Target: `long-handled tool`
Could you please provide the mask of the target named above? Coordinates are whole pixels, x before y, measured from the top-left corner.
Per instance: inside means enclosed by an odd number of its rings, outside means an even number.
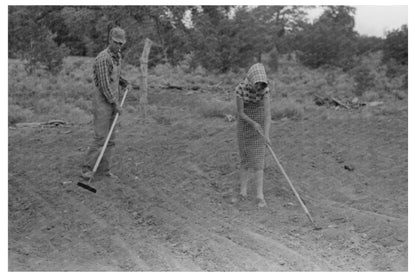
[[[106,149],[111,136],[118,119],[119,115],[119,113],[117,112],[114,119],[103,146],[98,157],[93,169],[92,174],[87,183],[84,183],[80,181],[77,184],[77,185],[94,193],[96,193],[96,189],[90,186],[90,184],[95,174],[103,156]],[[120,106],[122,107],[123,105],[128,92],[128,89],[126,89],[123,96]]]
[[[313,224],[315,230],[317,230],[321,229],[320,227],[316,226],[316,225],[311,216],[307,208],[303,202],[299,195],[288,176],[285,171],[283,167],[277,158],[276,155],[272,149],[270,144],[268,142],[264,135],[260,132],[259,131],[260,134],[264,139],[266,143],[267,148],[268,148],[277,164],[288,182],[291,188],[297,199],[301,205],[311,223]]]

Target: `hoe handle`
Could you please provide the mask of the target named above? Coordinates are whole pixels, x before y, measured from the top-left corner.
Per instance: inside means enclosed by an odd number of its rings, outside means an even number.
[[[303,209],[307,215],[308,219],[310,220],[313,225],[314,223],[314,222],[307,208],[303,202],[295,188],[292,183],[281,164],[280,163],[277,158],[274,152],[269,144],[267,144],[267,146],[270,151],[272,155],[279,167],[289,184],[293,192],[301,205]]]
[[[93,171],[93,175],[95,174],[103,156],[107,146],[112,133],[114,129],[119,116],[119,113],[117,112],[114,119],[108,134],[106,138],[105,142],[101,150],[98,158],[94,166]],[[122,101],[120,105],[122,107],[123,105],[128,92],[128,89],[126,89],[123,96]]]
[[[291,188],[297,199],[301,205],[306,214],[308,218],[311,222],[313,224],[315,224],[307,208],[303,202],[299,195],[288,176],[285,171],[283,167],[277,158],[275,154],[270,145],[271,144],[268,144],[266,139],[264,135],[261,133],[259,134],[265,139],[267,148],[269,149],[273,157],[280,169],[283,174],[288,182]]]

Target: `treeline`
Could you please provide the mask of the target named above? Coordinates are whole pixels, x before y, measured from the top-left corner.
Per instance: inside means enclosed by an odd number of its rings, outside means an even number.
[[[26,61],[26,68],[29,72],[40,65],[53,72],[59,71],[64,57],[69,55],[84,56],[94,56],[107,46],[109,29],[117,25],[126,30],[128,40],[123,51],[124,58],[129,64],[138,65],[145,38],[150,38],[155,44],[150,53],[149,67],[163,62],[173,65],[186,63],[191,69],[201,66],[214,72],[223,72],[247,66],[255,61],[266,62],[273,71],[279,68],[279,55],[284,54],[291,54],[303,64],[312,68],[325,67],[339,67],[346,71],[354,67],[359,62],[360,56],[371,52],[382,51],[384,62],[394,68],[395,65],[408,65],[408,34],[407,25],[403,25],[400,29],[390,31],[385,38],[361,36],[354,30],[354,20],[355,8],[348,6],[324,6],[324,13],[313,22],[308,22],[306,15],[311,6],[259,6],[255,7],[241,6],[9,6],[9,15],[8,52],[9,58],[18,58]]]

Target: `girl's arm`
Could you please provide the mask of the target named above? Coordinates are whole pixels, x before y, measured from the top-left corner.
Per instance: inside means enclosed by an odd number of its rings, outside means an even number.
[[[270,97],[269,93],[265,95],[264,100],[265,116],[265,120],[264,124],[265,128],[265,135],[268,140],[269,138],[271,122],[271,112]]]

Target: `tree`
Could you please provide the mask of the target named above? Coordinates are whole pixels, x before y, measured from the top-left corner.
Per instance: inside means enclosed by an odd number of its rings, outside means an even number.
[[[274,6],[260,6],[254,9],[253,12],[254,17],[256,18],[260,25],[264,26],[264,32],[259,34],[264,34],[263,37],[264,48],[261,50],[269,51],[273,49],[269,65],[272,70],[277,70],[279,62],[278,60],[279,54],[292,51],[291,50],[287,43],[286,36],[298,30],[305,20],[306,11],[305,10],[313,6],[287,6],[278,5]],[[261,61],[260,56],[259,59]]]
[[[193,30],[194,51],[199,62],[205,67],[209,69],[219,69],[219,71],[224,72],[234,67],[245,67],[254,62],[262,62],[262,55],[271,51],[274,47],[276,52],[286,49],[282,44],[281,39],[286,33],[296,29],[298,23],[304,15],[304,8],[300,6],[260,6],[253,8],[247,6],[231,7],[211,6],[205,7],[203,6],[200,10],[196,9],[193,13],[193,20],[195,28]],[[277,68],[277,59],[271,64]],[[229,13],[230,9],[233,11],[233,16]]]
[[[305,24],[305,29],[296,36],[295,41],[295,48],[300,51],[299,59],[302,63],[313,68],[316,68],[325,65],[341,67],[345,70],[352,68],[354,64],[354,56],[356,53],[356,39],[358,35],[353,29],[355,24],[354,18],[355,8],[346,6],[328,6],[324,12],[314,24]]]
[[[376,52],[382,50],[383,46],[384,40],[381,38],[373,36],[358,36],[356,42],[356,53],[357,55],[361,55],[366,54],[372,52]]]
[[[383,49],[383,57],[382,59],[385,63],[392,59],[396,61],[399,65],[408,65],[408,25],[403,25],[400,29],[396,29],[389,32],[388,33],[384,42]]]
[[[238,47],[236,37],[237,34],[236,27],[232,22],[228,15],[231,6],[202,6],[201,9],[194,9],[192,18],[194,27],[191,31],[192,50],[195,54],[195,59],[204,67],[210,70],[225,72],[231,68],[237,62],[238,56]]]
[[[125,47],[126,51],[124,54],[131,64],[139,64],[141,50],[144,46],[145,39],[148,38],[155,42],[158,47],[153,47],[149,59],[149,66],[159,63],[166,63],[177,64],[189,50],[189,45],[187,37],[186,29],[182,21],[185,13],[190,7],[187,6],[110,6],[104,8],[104,13],[112,26],[116,25],[125,29],[128,36],[128,40]]]
[[[403,76],[403,88],[407,89],[408,75],[408,29],[407,25],[403,25],[400,29],[396,29],[392,31],[388,32],[385,40],[383,46],[383,53],[382,62],[387,65],[387,70],[386,75],[391,78]]]
[[[58,45],[55,40],[57,36],[49,27],[52,24],[54,16],[61,9],[58,7],[38,6],[30,7],[19,7],[9,6],[9,56],[21,58],[26,60],[26,68],[28,72],[32,72],[34,68],[39,65],[44,65],[46,69],[54,73],[58,72],[61,67],[63,59],[70,52],[64,44]]]
[[[57,15],[55,22],[51,27],[58,35],[56,39],[57,43],[64,43],[71,51],[70,55],[93,56],[100,52],[108,43],[105,36],[108,24],[106,15],[100,7],[83,6],[79,7],[75,6],[71,6],[62,8],[58,17]]]

